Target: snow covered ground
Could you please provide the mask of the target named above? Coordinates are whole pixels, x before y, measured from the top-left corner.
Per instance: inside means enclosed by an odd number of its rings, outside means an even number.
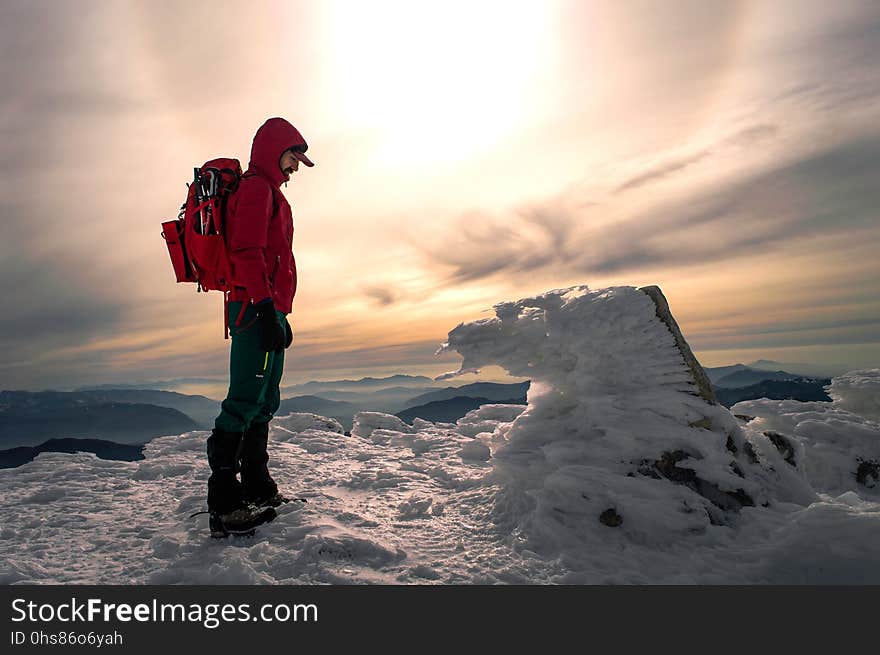
[[[212,540],[207,535],[207,516],[188,517],[203,508],[207,474],[204,430],[155,439],[140,462],[103,461],[86,454],[43,454],[20,468],[0,471],[0,582],[16,583],[880,583],[880,425],[877,414],[880,370],[851,372],[832,381],[833,403],[758,400],[740,403],[729,410],[705,400],[679,343],[650,296],[629,286],[595,290],[576,287],[496,306],[497,317],[456,326],[444,347],[463,355],[462,372],[495,363],[532,381],[527,406],[486,405],[451,425],[417,420],[412,427],[387,414],[362,412],[348,437],[333,419],[302,413],[274,419],[269,449],[273,474],[284,489],[308,499],[308,503],[281,507],[278,519],[247,538]]]

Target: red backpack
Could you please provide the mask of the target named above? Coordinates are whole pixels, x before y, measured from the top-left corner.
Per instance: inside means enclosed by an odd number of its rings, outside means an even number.
[[[238,187],[242,172],[239,160],[232,158],[217,158],[207,162],[199,168],[194,168],[194,181],[188,184],[188,193],[177,219],[162,223],[162,236],[166,243],[177,282],[196,283],[197,292],[216,290],[224,292],[224,337],[228,339],[228,295],[232,288],[232,268],[225,241],[226,213],[229,198]]]

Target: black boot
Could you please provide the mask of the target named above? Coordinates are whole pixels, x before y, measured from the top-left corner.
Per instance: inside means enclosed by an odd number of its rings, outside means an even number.
[[[208,508],[210,512],[225,514],[240,508],[244,505],[241,486],[236,476],[237,470],[237,456],[241,441],[241,433],[224,431],[215,428],[207,440],[207,455],[210,468],[212,473],[208,481]]]
[[[209,524],[212,537],[224,538],[230,534],[239,535],[252,535],[257,526],[273,520],[277,515],[273,509],[259,508],[244,501],[242,486],[236,476],[239,453],[242,446],[242,433],[226,432],[215,428],[207,441],[207,454],[212,473],[208,482],[208,494]]]
[[[277,485],[269,473],[267,448],[268,438],[268,423],[253,423],[243,436],[242,445],[240,452],[240,464],[243,498],[248,502],[258,505],[266,505],[277,506],[286,501],[278,492]]]
[[[224,538],[230,535],[245,536],[254,534],[256,527],[274,520],[278,515],[273,507],[260,508],[253,505],[243,503],[241,507],[230,512],[223,514],[216,512],[210,512],[209,525],[212,538]]]

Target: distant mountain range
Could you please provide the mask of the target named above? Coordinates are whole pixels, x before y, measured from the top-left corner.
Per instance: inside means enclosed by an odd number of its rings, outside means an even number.
[[[0,391],[0,445],[29,446],[73,438],[111,441],[120,445],[144,443],[157,436],[211,428],[219,409],[219,402],[200,395],[191,395],[130,384],[86,386],[75,392],[44,391]],[[353,415],[359,411],[377,411],[393,413],[409,423],[414,417],[445,422],[455,421],[469,411],[485,403],[525,404],[530,381],[510,384],[479,382],[456,387],[437,388],[433,380],[427,376],[395,375],[382,378],[367,377],[357,380],[312,381],[282,389],[284,394],[299,391],[298,395],[282,400],[278,413],[309,412],[337,419],[347,429],[351,429]],[[779,368],[779,362],[760,360],[749,364],[705,368],[721,402],[728,407],[741,400],[764,397],[830,401],[823,387],[831,382],[827,377],[813,378]],[[179,378],[149,384],[157,386],[216,383],[214,378]]]
[[[121,443],[143,443],[157,436],[181,433],[200,428],[194,420],[177,409],[145,403],[128,403],[102,400],[92,396],[87,392],[54,392],[0,391],[0,444],[12,446],[39,444],[47,439],[67,437],[105,439]]]
[[[52,438],[91,438],[123,443],[144,443],[157,436],[211,428],[219,410],[219,402],[206,397],[122,384],[120,389],[107,385],[75,391],[0,391],[0,446],[31,446]],[[477,383],[456,387],[434,388],[432,379],[424,376],[396,375],[388,377],[308,383],[302,387],[313,389],[324,387],[323,395],[308,393],[282,399],[278,415],[294,412],[310,412],[337,419],[347,429],[351,428],[353,416],[359,411],[377,411],[393,413],[415,408],[414,415],[439,416],[438,420],[454,420],[477,405],[472,402],[460,414],[457,403],[425,409],[420,406],[460,396],[480,399],[480,403],[506,401],[511,398],[524,398],[529,383],[509,384]],[[156,383],[196,383],[209,380],[198,377]]]
[[[360,410],[394,412],[405,408],[410,405],[410,398],[431,390],[427,387],[394,386],[373,391],[368,390],[362,391],[325,390],[315,394],[327,399],[348,402]]]
[[[416,417],[433,422],[454,422],[461,418],[470,411],[486,404],[526,404],[526,399],[524,395],[518,398],[493,400],[483,397],[457,396],[441,400],[432,401],[422,405],[409,408],[395,414],[402,420],[411,424]]]
[[[802,379],[801,376],[780,370],[776,371],[766,371],[747,368],[734,371],[722,377],[715,382],[715,386],[725,388],[740,388],[749,386],[767,380],[772,380],[781,381]]]
[[[176,378],[174,379],[153,381],[138,383],[120,383],[93,385],[78,387],[74,391],[113,390],[120,389],[142,389],[159,390],[179,387],[183,386],[207,384],[225,384],[227,381],[215,378]]]
[[[279,409],[276,415],[281,416],[291,413],[312,413],[338,420],[346,430],[351,430],[354,414],[359,411],[357,407],[347,402],[331,400],[317,396],[307,395],[282,400]]]
[[[747,366],[761,370],[778,370],[783,369],[795,373],[804,377],[815,378],[830,378],[845,373],[852,368],[842,364],[829,364],[821,365],[805,363],[789,362],[781,362],[770,360],[760,359],[749,363],[748,362]]]
[[[45,452],[58,452],[65,453],[86,452],[93,453],[100,459],[112,460],[133,461],[144,459],[143,450],[144,444],[123,444],[97,439],[85,439],[63,438],[61,439],[51,439],[36,446],[22,446],[0,451],[0,468],[15,468],[33,460],[39,454]]]
[[[713,385],[717,384],[720,379],[732,373],[747,370],[757,370],[742,364],[733,365],[718,367],[704,367],[704,370],[709,378]]]
[[[793,362],[781,362],[772,360],[760,359],[746,364],[750,368],[761,370],[768,370],[772,371],[783,370],[793,373],[803,377],[814,378],[830,378],[844,373],[853,367],[842,364],[817,364]]]
[[[758,369],[748,365],[737,364],[730,366],[704,368],[713,385],[716,397],[724,406],[729,407],[740,401],[766,398],[779,400],[788,399],[804,401],[830,401],[831,399],[823,388],[831,382],[829,377],[807,377],[782,370]],[[776,365],[779,363],[766,360],[758,360],[761,365]]]
[[[486,403],[524,403],[530,382],[511,384],[490,383],[486,382],[432,390],[414,389],[423,392],[411,397],[412,387],[392,387],[370,392],[324,392],[320,395],[303,395],[283,400],[278,415],[290,412],[310,412],[338,419],[347,430],[351,429],[353,415],[359,411],[377,411],[395,414],[405,420],[411,420],[416,416],[429,420],[450,421],[456,420],[472,409]],[[336,400],[326,397],[335,393],[346,400]]]
[[[148,404],[176,409],[190,417],[201,427],[210,429],[220,411],[220,403],[216,400],[200,395],[191,395],[168,391],[147,389],[117,389],[87,390],[75,392],[80,397],[90,402],[108,402]]]
[[[325,390],[344,390],[357,391],[365,389],[375,389],[406,385],[432,386],[435,382],[430,378],[425,376],[393,375],[382,378],[367,377],[356,380],[347,379],[327,381],[312,381],[282,388],[282,393],[308,394],[321,392]]]
[[[820,365],[788,362],[784,363],[771,360],[762,359],[746,364],[739,363],[734,365],[718,367],[703,367],[713,384],[717,384],[721,378],[731,373],[742,371],[755,371],[759,374],[769,372],[786,374],[795,378],[801,377],[806,378],[830,378],[845,372],[849,368],[843,365]]]
[[[763,398],[778,400],[792,399],[805,402],[812,401],[832,401],[830,397],[823,388],[830,383],[830,379],[797,378],[793,380],[765,380],[749,386],[737,388],[715,388],[716,397],[721,404],[728,408],[741,401]]]
[[[458,387],[448,387],[434,391],[427,392],[409,399],[408,404],[413,407],[433,402],[464,396],[484,399],[488,402],[499,402],[504,399],[515,398],[525,398],[530,385],[530,381],[520,383],[506,384],[483,382],[469,384]]]

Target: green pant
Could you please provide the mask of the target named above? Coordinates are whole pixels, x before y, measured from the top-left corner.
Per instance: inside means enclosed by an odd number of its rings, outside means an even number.
[[[226,399],[222,402],[221,411],[215,422],[215,427],[220,430],[243,433],[254,423],[268,423],[280,406],[280,382],[283,374],[284,350],[278,352],[263,350],[260,341],[260,328],[255,307],[249,303],[239,326],[235,326],[243,302],[231,301],[228,306],[231,342],[230,361],[230,384]],[[283,325],[285,317],[283,312],[277,311],[278,320]]]

